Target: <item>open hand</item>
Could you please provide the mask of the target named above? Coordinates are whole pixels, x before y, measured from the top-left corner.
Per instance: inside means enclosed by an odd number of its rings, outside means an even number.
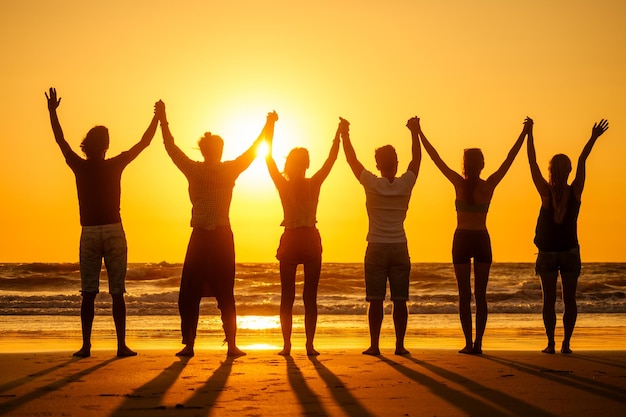
[[[592,129],[592,136],[596,138],[600,136],[608,129],[609,125],[608,126],[608,121],[604,119],[601,119],[601,121],[596,123],[594,123],[594,125]]]
[[[48,104],[48,111],[53,111],[57,109],[60,104],[61,99],[57,98],[57,94],[56,89],[51,87],[49,90],[49,96],[47,92],[45,94]]]

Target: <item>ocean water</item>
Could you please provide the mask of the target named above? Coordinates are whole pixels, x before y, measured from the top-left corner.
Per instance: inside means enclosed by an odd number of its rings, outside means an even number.
[[[53,339],[66,338],[80,340],[80,275],[77,263],[30,263],[26,264],[0,264],[0,336],[6,343],[16,338],[41,337]],[[126,296],[129,338],[179,341],[179,322],[177,302],[182,265],[165,263],[151,264],[129,264]],[[517,338],[531,336],[544,339],[541,315],[541,288],[532,263],[494,263],[491,270],[488,295],[490,313],[486,337],[496,333],[517,343]],[[583,337],[587,328],[590,332],[589,337],[602,347],[609,342],[613,348],[626,348],[626,263],[584,263],[578,287],[579,318],[576,333],[576,337]],[[420,263],[412,265],[409,308],[410,312],[408,338],[451,337],[462,340],[457,311],[458,294],[452,265],[447,263]],[[318,294],[318,335],[356,337],[367,336],[366,302],[364,298],[363,265],[355,263],[323,264]],[[248,336],[280,342],[279,304],[280,300],[280,281],[277,263],[237,264],[235,291],[238,316],[238,335]],[[94,326],[94,337],[114,338],[110,298],[107,293],[106,272],[103,268],[101,279],[101,292],[96,301],[96,320]],[[213,298],[202,301],[199,335],[213,334],[221,342],[222,331],[219,313]],[[303,304],[297,297],[294,309],[294,336],[303,329]],[[383,334],[394,335],[391,319],[384,321]],[[297,278],[297,293],[302,293],[303,273],[299,267]],[[391,312],[391,302],[386,304],[386,314]],[[556,311],[562,311],[559,299]]]
[[[80,278],[78,264],[73,263],[59,264],[32,263],[28,264],[0,264],[0,316],[13,315],[41,315],[74,316],[79,314],[80,300]],[[182,264],[131,264],[128,269],[126,299],[128,316],[178,315],[177,300]],[[492,266],[488,291],[488,299],[491,313],[514,314],[536,314],[541,312],[541,288],[532,263],[496,263]],[[585,263],[579,281],[577,299],[580,313],[626,313],[626,263]],[[367,305],[364,298],[363,265],[355,263],[323,264],[318,294],[319,315],[365,315]],[[458,294],[452,266],[446,263],[420,263],[412,265],[409,308],[411,314],[456,314]],[[238,315],[277,315],[280,299],[280,281],[277,263],[237,264],[235,291]],[[103,268],[101,276],[101,294],[97,300],[97,313],[110,314],[110,299],[107,295],[106,272]],[[297,291],[301,294],[304,277],[300,266],[297,277]],[[301,301],[297,299],[293,314],[301,314],[303,310]],[[218,310],[207,307],[203,314],[219,314]]]

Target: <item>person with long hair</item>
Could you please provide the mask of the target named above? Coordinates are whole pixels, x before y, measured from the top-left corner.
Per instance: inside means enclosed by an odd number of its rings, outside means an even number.
[[[476,148],[465,149],[463,160],[463,175],[453,170],[445,163],[425,136],[420,125],[418,131],[423,147],[439,169],[455,188],[456,197],[457,227],[454,234],[452,248],[452,255],[459,295],[459,316],[465,339],[465,346],[458,352],[466,354],[482,354],[482,343],[488,316],[488,308],[486,296],[490,269],[492,261],[492,253],[490,237],[486,225],[487,213],[496,187],[501,181],[511,166],[521,147],[531,125],[530,119],[526,119],[523,130],[499,168],[485,180],[480,175],[484,167],[484,159],[482,151]],[[473,332],[471,302],[472,295],[471,279],[472,257],[474,262],[474,295],[476,306],[476,328],[474,341],[472,341]]]
[[[291,351],[292,317],[293,306],[295,299],[295,283],[297,267],[302,263],[304,270],[304,279],[303,298],[305,314],[306,353],[310,356],[320,355],[313,347],[317,321],[317,291],[321,274],[322,256],[321,238],[317,226],[316,214],[321,186],[329,174],[337,158],[340,141],[340,131],[347,124],[340,120],[328,157],[322,167],[311,178],[306,178],[306,171],[309,167],[309,154],[306,148],[297,147],[291,150],[286,158],[283,174],[279,171],[272,155],[274,124],[279,117],[273,112],[268,115],[268,126],[266,132],[266,137],[269,149],[265,159],[269,173],[278,191],[283,209],[284,218],[281,224],[284,228],[276,256],[279,261],[281,288],[280,319],[284,345],[279,354],[287,356]]]
[[[570,343],[577,317],[576,291],[578,278],[581,271],[581,261],[577,231],[577,222],[586,175],[586,161],[597,140],[608,128],[608,122],[604,119],[594,124],[590,138],[579,155],[575,179],[568,185],[568,180],[572,167],[570,159],[564,154],[553,155],[548,167],[549,175],[548,181],[543,177],[537,163],[533,133],[533,121],[529,119],[529,129],[527,145],[528,157],[532,179],[541,198],[541,206],[536,227],[534,242],[538,249],[538,255],[536,261],[536,273],[540,276],[543,296],[543,308],[542,313],[548,344],[542,353],[555,354],[555,343],[557,280],[560,271],[562,288],[564,337],[560,351],[565,354],[571,354]]]

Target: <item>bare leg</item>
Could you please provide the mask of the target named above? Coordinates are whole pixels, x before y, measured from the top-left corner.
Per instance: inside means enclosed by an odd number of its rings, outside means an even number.
[[[473,354],[482,354],[482,341],[486,326],[488,315],[488,307],[486,297],[487,287],[491,263],[475,262],[474,267],[474,293],[476,304],[476,334],[473,349]]]
[[[369,303],[368,314],[368,318],[370,334],[370,341],[371,339],[370,347],[362,353],[369,355],[380,355],[379,344],[380,333],[384,314],[383,305],[383,300],[370,300]]]
[[[578,278],[578,275],[564,277],[562,274],[562,286],[563,292],[562,292],[564,307],[563,321],[564,329],[564,339],[562,345],[561,352],[565,354],[569,354],[573,352],[570,348],[570,342],[574,329],[577,317],[576,290]]]
[[[117,337],[117,356],[122,357],[135,356],[138,354],[132,350],[125,344],[126,320],[126,308],[123,294],[112,294],[112,307],[113,317],[116,329]]]
[[[306,347],[307,355],[312,356],[316,356],[320,353],[314,349],[314,340],[318,315],[317,306],[317,294],[321,270],[321,258],[318,262],[306,263],[304,266],[304,273],[305,277],[304,282],[303,299],[305,311],[305,321]]]
[[[92,293],[82,292],[81,313],[81,322],[83,343],[81,349],[73,354],[73,356],[80,357],[90,357],[90,352],[91,344],[90,342],[92,329],[95,312],[95,300],[97,293]]]
[[[395,355],[405,355],[410,353],[404,346],[404,338],[406,333],[408,317],[408,312],[407,305],[406,301],[402,300],[393,301],[393,316],[395,331],[396,338],[396,342]]]
[[[236,309],[234,295],[230,294],[225,302],[220,301],[218,305],[221,311],[223,326],[225,333],[225,338],[228,345],[227,356],[232,357],[237,357],[246,355],[246,353],[240,350],[236,345],[236,333],[237,329],[236,318]]]
[[[543,298],[543,307],[542,312],[545,330],[548,341],[547,347],[542,351],[543,353],[554,354],[555,352],[555,338],[556,316],[555,310],[557,279],[557,273],[540,274]]]
[[[471,267],[471,263],[465,264],[454,264],[454,269],[457,281],[459,296],[459,315],[461,324],[465,339],[465,347],[458,352],[460,353],[473,353],[472,336],[472,324],[471,301],[471,287],[470,283]]]
[[[292,319],[293,306],[295,299],[295,279],[297,268],[297,264],[286,263],[281,261],[280,266],[281,292],[280,317],[281,327],[284,345],[279,354],[285,356],[290,355],[291,349]]]
[[[194,348],[200,309],[201,298],[194,294],[193,296],[181,288],[178,301],[179,312],[181,319],[181,330],[183,342],[185,346],[182,350],[176,353],[176,356],[185,357],[192,357],[195,355]]]

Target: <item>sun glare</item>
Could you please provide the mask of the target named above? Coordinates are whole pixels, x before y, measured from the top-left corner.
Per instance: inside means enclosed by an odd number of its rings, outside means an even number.
[[[265,316],[250,315],[246,316],[237,316],[237,324],[238,328],[242,329],[251,330],[263,330],[276,329],[280,328],[280,320],[278,316]]]

